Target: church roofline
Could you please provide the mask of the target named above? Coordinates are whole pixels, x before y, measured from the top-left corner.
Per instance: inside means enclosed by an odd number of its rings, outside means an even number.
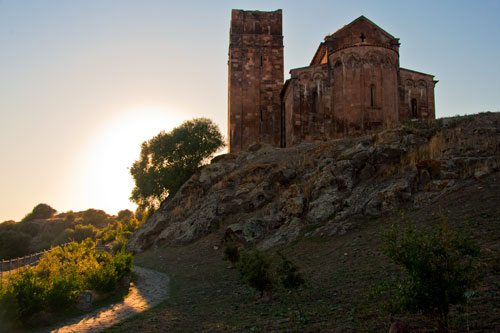
[[[412,72],[423,75],[432,77],[433,79],[434,77],[435,76],[427,73],[425,73],[414,70],[409,69],[401,67],[400,66],[400,70],[403,70]]]
[[[360,20],[366,20],[370,23],[377,27],[379,29],[388,37],[394,39],[398,39],[392,35],[382,28],[369,19],[363,15],[360,16],[351,22],[349,24],[345,25],[334,32],[326,36],[325,39],[326,40],[335,36],[336,34],[352,25],[356,22]]]
[[[236,11],[253,12],[257,12],[274,13],[272,12],[283,11],[281,10],[283,9],[279,8],[275,10],[268,11],[256,10],[247,10],[245,9],[233,8],[232,11]]]
[[[293,74],[291,73],[294,71],[306,69],[317,66],[327,66],[327,63],[323,63],[321,64],[315,64],[307,66],[293,68],[289,70],[289,74]]]
[[[315,64],[318,63],[318,57],[320,62],[326,52],[326,46],[324,42],[321,42],[318,47],[310,63],[310,66]]]
[[[290,79],[287,79],[284,84],[280,92],[280,98],[282,99],[284,96],[289,85],[291,81],[291,77]]]

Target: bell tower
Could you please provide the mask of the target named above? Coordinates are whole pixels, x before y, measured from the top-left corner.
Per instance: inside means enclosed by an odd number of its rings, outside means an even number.
[[[280,93],[283,86],[284,76],[283,51],[282,16],[282,10],[270,11],[249,11],[232,9],[231,18],[228,69],[228,144],[230,153],[244,150],[254,143],[261,142],[279,146],[280,142],[281,109],[280,100]]]

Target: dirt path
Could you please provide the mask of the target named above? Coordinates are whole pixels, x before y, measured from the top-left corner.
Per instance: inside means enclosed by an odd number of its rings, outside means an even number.
[[[62,324],[57,327],[52,327],[41,332],[56,332],[60,333],[73,332],[100,332],[109,327],[121,321],[138,313],[146,310],[156,305],[165,299],[169,297],[169,279],[167,275],[156,271],[134,266],[134,271],[138,276],[137,284],[133,288],[129,296],[123,301],[91,312]]]

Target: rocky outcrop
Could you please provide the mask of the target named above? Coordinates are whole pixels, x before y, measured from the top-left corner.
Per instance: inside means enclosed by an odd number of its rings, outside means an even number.
[[[193,242],[210,233],[223,229],[221,241],[234,240],[264,249],[284,244],[302,237],[330,236],[348,232],[353,216],[378,217],[409,205],[423,206],[448,191],[453,190],[498,170],[500,159],[500,113],[487,113],[471,116],[443,119],[432,122],[415,122],[399,128],[387,130],[374,135],[314,144],[302,144],[288,149],[278,149],[260,144],[253,145],[246,153],[220,155],[202,168],[185,183],[174,197],[167,199],[143,226],[130,239],[128,248],[136,253],[155,246],[183,244]]]

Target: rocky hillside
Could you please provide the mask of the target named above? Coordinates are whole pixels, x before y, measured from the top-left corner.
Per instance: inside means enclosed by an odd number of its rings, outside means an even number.
[[[500,113],[484,113],[478,115],[441,119],[431,122],[416,122],[368,136],[314,144],[302,144],[293,148],[279,149],[257,144],[244,153],[220,155],[192,177],[173,198],[168,199],[132,237],[128,244],[128,249],[137,252],[164,245],[178,245],[193,242],[221,228],[225,230],[221,241],[235,240],[264,249],[284,244],[302,237],[341,234],[347,232],[357,218],[377,217],[411,206],[421,207],[439,198],[442,194],[459,189],[499,169],[500,159]]]

